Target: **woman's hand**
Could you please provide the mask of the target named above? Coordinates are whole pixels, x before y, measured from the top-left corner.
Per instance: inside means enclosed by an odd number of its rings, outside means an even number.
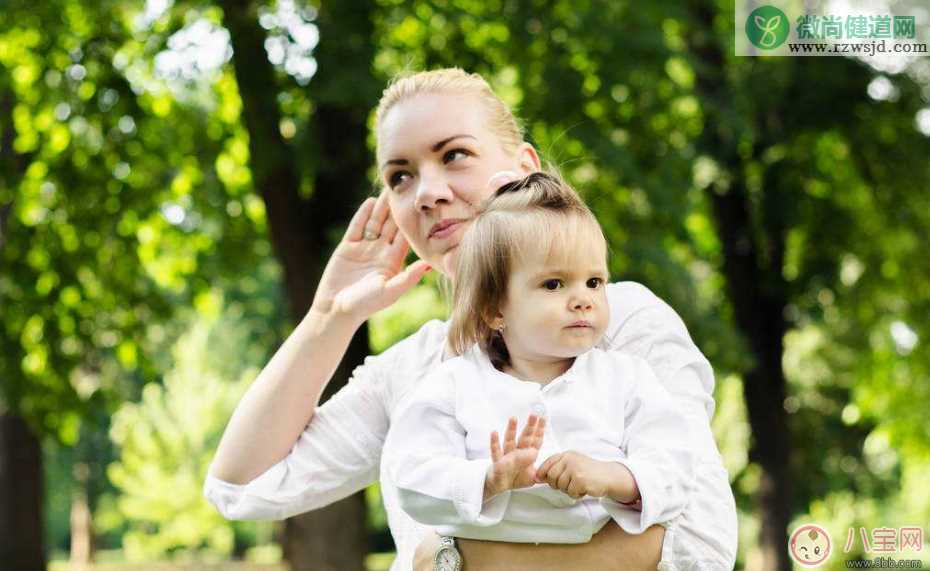
[[[617,462],[602,462],[575,451],[569,451],[551,456],[541,465],[536,474],[537,480],[548,483],[552,488],[559,490],[576,499],[584,496],[599,497],[608,497],[624,503],[635,502],[639,497],[639,491],[632,473],[623,465]]]
[[[360,324],[374,313],[392,304],[405,292],[415,285],[431,267],[424,261],[417,261],[404,269],[403,264],[410,247],[390,216],[386,192],[376,198],[368,198],[360,207],[353,217],[343,238],[334,251],[321,277],[311,310],[348,317]]]
[[[531,413],[519,439],[516,438],[517,418],[510,418],[505,433],[503,449],[501,448],[497,431],[492,432],[490,439],[491,464],[486,477],[484,491],[484,500],[504,491],[532,486],[537,483],[536,472],[533,465],[542,445],[545,428],[545,419]]]

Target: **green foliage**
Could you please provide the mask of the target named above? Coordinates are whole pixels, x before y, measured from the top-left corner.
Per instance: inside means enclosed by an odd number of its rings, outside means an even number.
[[[178,551],[200,551],[228,556],[234,545],[235,524],[226,520],[202,498],[202,488],[208,466],[229,416],[258,370],[250,368],[238,369],[238,380],[233,382],[218,373],[216,364],[222,359],[240,364],[244,360],[235,353],[244,346],[237,341],[236,319],[221,320],[214,315],[197,318],[173,349],[174,366],[161,384],[150,383],[144,386],[141,402],[125,403],[114,415],[111,436],[120,449],[119,459],[107,468],[108,477],[121,493],[114,508],[129,526],[123,537],[123,548],[128,559],[134,561],[152,561]]]
[[[4,382],[0,396],[6,407],[26,417],[36,430],[70,444],[76,442],[80,420],[101,405],[111,410],[119,401],[137,398],[139,385],[158,373],[151,359],[163,338],[152,327],[169,320],[175,308],[189,304],[215,280],[247,268],[269,253],[261,202],[248,191],[248,153],[238,115],[241,104],[229,74],[219,74],[197,91],[189,93],[153,73],[151,60],[167,39],[155,29],[137,36],[136,11],[126,4],[56,1],[37,6],[14,3],[0,17],[0,97],[6,105],[0,123],[13,145],[3,148],[4,164],[0,201],[13,207],[3,231],[0,340],[5,348],[0,362]]]

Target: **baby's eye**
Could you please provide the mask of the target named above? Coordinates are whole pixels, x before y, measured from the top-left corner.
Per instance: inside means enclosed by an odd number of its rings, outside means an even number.
[[[819,554],[820,552],[820,547],[818,546],[814,548],[815,554]]]
[[[393,189],[407,181],[411,176],[409,172],[405,171],[396,171],[390,175],[388,179],[388,184],[391,189]]]
[[[586,283],[587,287],[591,289],[597,289],[603,285],[604,280],[600,278],[589,278]]]
[[[548,279],[543,282],[542,285],[545,289],[552,291],[560,289],[564,285],[561,279]]]
[[[468,156],[470,155],[466,150],[459,148],[450,150],[443,155],[443,162],[446,163],[452,162]]]

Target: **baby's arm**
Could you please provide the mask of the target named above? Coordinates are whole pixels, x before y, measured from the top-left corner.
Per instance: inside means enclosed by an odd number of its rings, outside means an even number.
[[[395,416],[384,450],[386,467],[397,487],[400,506],[412,517],[423,524],[441,526],[489,526],[500,522],[509,502],[509,490],[534,484],[533,465],[541,445],[544,422],[532,416],[517,439],[515,418],[510,420],[501,449],[496,431],[490,435],[492,458],[466,459],[465,430],[455,414],[454,384],[449,380],[433,377],[422,382],[419,394]]]
[[[630,533],[640,533],[652,525],[669,521],[681,513],[687,504],[693,486],[695,457],[685,418],[673,402],[670,395],[658,382],[646,360],[633,357],[634,381],[626,395],[622,449],[627,456],[620,461],[632,474],[640,495],[639,512],[628,509],[625,501],[617,502],[606,499],[601,503],[621,527]]]

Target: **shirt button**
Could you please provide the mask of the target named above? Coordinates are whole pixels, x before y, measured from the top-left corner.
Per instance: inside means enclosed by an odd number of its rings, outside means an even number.
[[[538,402],[533,404],[532,409],[533,414],[540,416],[544,416],[546,412],[546,408],[544,404]]]

